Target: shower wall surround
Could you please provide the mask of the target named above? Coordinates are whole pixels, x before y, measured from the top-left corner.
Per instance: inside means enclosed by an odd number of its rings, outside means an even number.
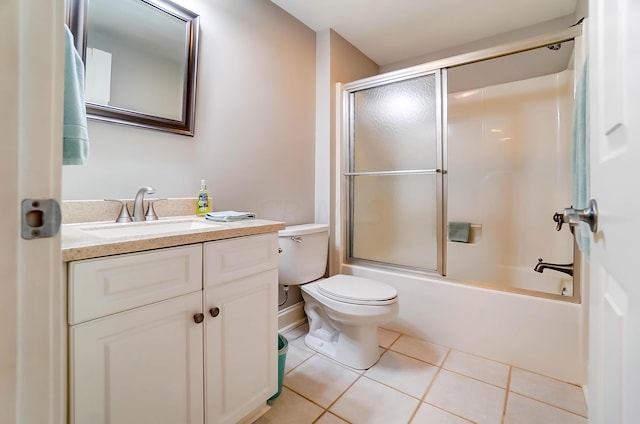
[[[555,74],[449,94],[448,99],[448,160],[449,168],[448,191],[448,220],[472,223],[473,241],[469,244],[449,242],[447,248],[447,278],[477,282],[504,289],[522,289],[558,294],[564,289],[570,294],[573,280],[569,275],[550,271],[540,274],[532,270],[539,257],[554,263],[573,263],[573,237],[569,231],[557,232],[551,217],[566,204],[571,204],[571,148],[573,71],[567,70]]]

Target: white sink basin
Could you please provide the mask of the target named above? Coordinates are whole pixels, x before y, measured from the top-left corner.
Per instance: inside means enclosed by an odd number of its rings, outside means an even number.
[[[157,221],[96,225],[85,227],[81,227],[80,230],[97,237],[108,238],[117,238],[141,236],[149,236],[159,234],[185,232],[195,230],[207,230],[221,227],[221,225],[203,220],[184,220],[180,221]]]

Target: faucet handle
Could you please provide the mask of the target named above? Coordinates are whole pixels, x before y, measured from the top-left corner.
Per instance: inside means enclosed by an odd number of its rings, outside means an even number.
[[[556,231],[560,231],[564,222],[564,215],[561,213],[554,213],[553,218],[553,220],[557,223],[556,227]]]
[[[145,215],[145,220],[148,221],[157,220],[159,219],[154,209],[154,203],[158,201],[163,201],[168,199],[165,198],[162,198],[158,199],[149,199],[148,202],[148,206],[147,211]]]
[[[118,216],[115,222],[122,223],[132,222],[132,218],[126,205],[126,202],[116,199],[103,199],[106,201],[113,202],[117,202],[121,204],[121,208]]]

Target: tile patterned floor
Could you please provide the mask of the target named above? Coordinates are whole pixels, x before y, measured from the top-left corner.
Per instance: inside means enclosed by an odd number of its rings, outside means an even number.
[[[312,351],[304,345],[305,324],[285,334],[289,342],[285,368],[284,386],[281,395],[271,402],[272,409],[253,424],[346,424],[470,424],[586,424],[587,408],[581,388],[518,368],[454,350],[385,329],[379,329],[379,342],[382,355],[377,364],[365,371],[353,370]]]

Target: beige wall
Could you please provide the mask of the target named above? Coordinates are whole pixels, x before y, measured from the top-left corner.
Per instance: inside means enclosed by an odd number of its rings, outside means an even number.
[[[316,55],[316,134],[315,157],[315,213],[314,222],[321,223],[331,223],[334,229],[333,212],[335,207],[334,200],[334,176],[333,172],[335,153],[335,87],[337,82],[347,82],[373,75],[378,74],[378,65],[332,30],[317,32]],[[291,287],[289,294],[289,299],[283,308],[296,303],[302,299],[299,288]],[[331,256],[335,249],[330,248],[329,252]]]
[[[195,197],[202,179],[206,179],[215,210],[252,210],[261,218],[279,220],[294,224],[312,221],[314,216],[315,65],[315,33],[270,2],[255,0],[234,1],[216,0],[180,0],[179,3],[199,14],[201,22],[195,134],[193,138],[169,133],[94,121],[89,121],[90,155],[87,166],[68,166],[63,169],[63,199],[132,198],[139,187],[149,185],[156,189],[155,197]]]
[[[317,99],[318,97],[316,153],[316,222],[329,223],[332,229],[336,230],[335,215],[336,206],[335,199],[335,180],[336,134],[340,129],[335,126],[341,124],[336,122],[336,103],[342,99],[336,99],[336,84],[349,82],[375,75],[379,73],[379,66],[343,38],[333,30],[318,32],[318,63],[325,67],[322,81],[318,81]],[[337,273],[337,269],[333,257],[337,249],[336,233],[332,232],[329,253],[329,262],[332,266],[331,274]]]

